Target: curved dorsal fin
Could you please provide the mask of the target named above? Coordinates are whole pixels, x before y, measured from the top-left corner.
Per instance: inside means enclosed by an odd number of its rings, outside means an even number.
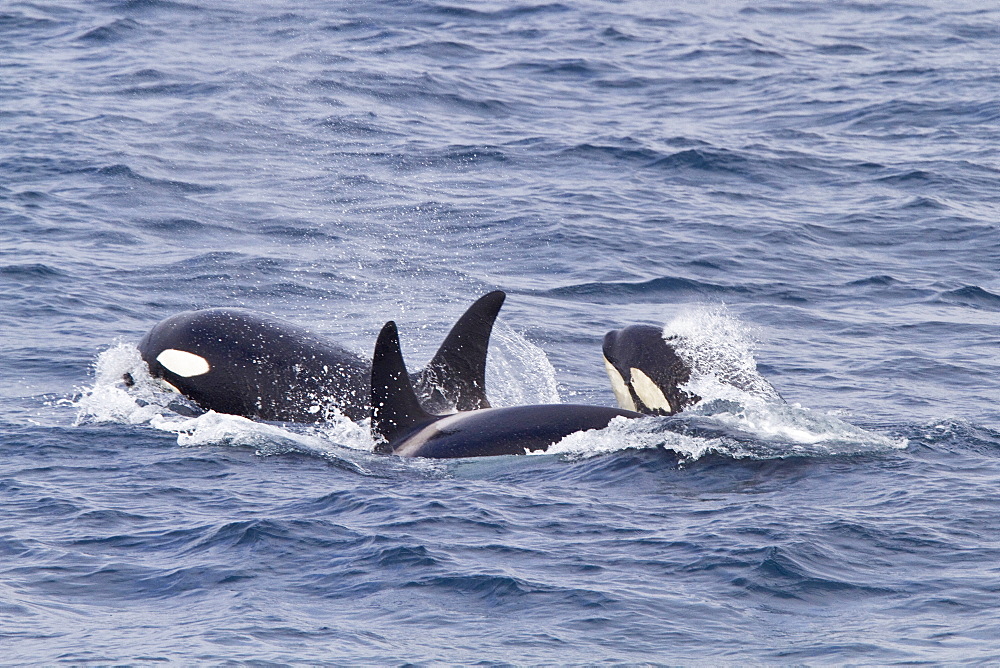
[[[407,374],[400,347],[396,323],[390,320],[383,327],[378,337],[373,356],[371,376],[371,427],[373,436],[378,443],[375,451],[392,452],[391,444],[419,424],[435,418],[421,407]]]
[[[486,392],[485,369],[490,336],[498,313],[506,297],[503,291],[497,290],[484,295],[471,305],[455,324],[431,361],[416,380],[416,387],[427,406],[433,410],[450,411],[452,406],[460,412],[490,407]]]

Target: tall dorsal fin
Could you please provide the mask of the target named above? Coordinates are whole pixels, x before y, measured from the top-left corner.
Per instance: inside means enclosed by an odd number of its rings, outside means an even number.
[[[431,361],[417,379],[416,386],[426,406],[433,410],[448,411],[453,407],[459,411],[467,411],[490,407],[486,392],[485,370],[490,336],[497,316],[506,296],[503,291],[497,290],[484,295],[471,305],[455,324]]]
[[[373,356],[371,376],[371,427],[373,436],[378,443],[376,451],[391,452],[391,444],[421,422],[431,421],[435,417],[421,407],[407,374],[400,347],[396,323],[390,320],[383,327],[377,340]]]

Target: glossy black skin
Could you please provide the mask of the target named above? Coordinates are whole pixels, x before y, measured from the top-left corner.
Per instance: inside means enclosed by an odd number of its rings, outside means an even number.
[[[152,375],[165,380],[204,409],[262,420],[297,422],[318,422],[329,418],[332,406],[354,421],[370,416],[370,362],[295,325],[242,308],[216,308],[179,313],[157,324],[139,343],[139,350]],[[444,411],[489,408],[485,393],[485,368],[487,347],[492,326],[506,295],[498,290],[479,298],[459,319],[428,366],[410,378],[420,389],[421,399],[429,410]],[[203,375],[184,377],[170,371],[155,359],[164,349],[176,349],[196,354],[206,359],[211,369]]]
[[[363,358],[291,324],[243,309],[216,308],[178,313],[157,324],[139,343],[139,351],[154,377],[162,378],[204,409],[264,420],[312,422],[325,418],[324,410],[309,410],[314,406],[327,406],[330,397],[336,399],[334,405],[353,420],[368,414],[366,397],[369,366]],[[179,376],[157,362],[156,358],[163,350],[171,348],[197,354],[209,362],[210,372],[191,377]]]
[[[605,428],[615,417],[632,418],[644,417],[640,414],[622,409],[589,405],[547,404],[485,409],[435,418],[431,422],[417,425],[411,433],[392,443],[392,454],[408,457],[451,458],[526,454],[530,452],[544,451],[567,436],[577,432]]]
[[[376,451],[410,457],[452,458],[524,454],[528,451],[544,451],[570,434],[587,430],[605,428],[615,417],[634,418],[644,417],[639,413],[610,407],[555,404],[522,406],[471,411],[445,416],[433,415],[422,408],[409,380],[401,352],[395,323],[390,321],[383,328],[377,341],[373,358],[371,382],[372,432],[378,445]]]
[[[677,413],[700,400],[698,396],[679,389],[690,380],[690,368],[682,361],[669,341],[664,338],[662,328],[645,325],[634,325],[622,329],[609,332],[605,335],[602,348],[605,359],[612,364],[626,382],[637,411],[650,415],[669,415]],[[674,410],[670,412],[648,407],[642,401],[629,381],[632,368],[638,368],[658,386]]]

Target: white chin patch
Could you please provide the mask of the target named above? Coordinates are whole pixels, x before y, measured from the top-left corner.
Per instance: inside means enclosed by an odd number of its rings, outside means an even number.
[[[161,378],[154,379],[157,386],[164,391],[179,394],[184,394],[174,386],[165,380]]]
[[[623,378],[616,368],[604,357],[604,364],[612,386],[613,391],[616,397],[619,407],[627,410],[636,411],[636,407],[628,388]]]
[[[635,368],[631,368],[631,378],[632,386],[638,397],[647,408],[661,410],[667,413],[673,412],[670,404],[660,388],[643,372],[639,369]]]
[[[207,373],[210,369],[210,365],[206,359],[198,355],[185,351],[174,349],[165,349],[156,357],[156,361],[168,370],[177,375],[183,377],[191,377],[201,375]]]

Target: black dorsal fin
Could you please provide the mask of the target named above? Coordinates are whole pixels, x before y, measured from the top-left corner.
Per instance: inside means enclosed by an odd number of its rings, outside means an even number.
[[[371,427],[373,436],[378,443],[376,450],[382,452],[391,452],[393,443],[419,424],[435,418],[421,407],[407,374],[400,347],[396,323],[390,320],[383,327],[377,340],[373,356],[371,376]]]
[[[502,291],[498,290],[484,295],[471,305],[455,324],[431,361],[417,379],[416,385],[425,406],[444,413],[451,410],[466,411],[491,407],[486,392],[485,370],[490,337],[497,315],[507,295]]]

